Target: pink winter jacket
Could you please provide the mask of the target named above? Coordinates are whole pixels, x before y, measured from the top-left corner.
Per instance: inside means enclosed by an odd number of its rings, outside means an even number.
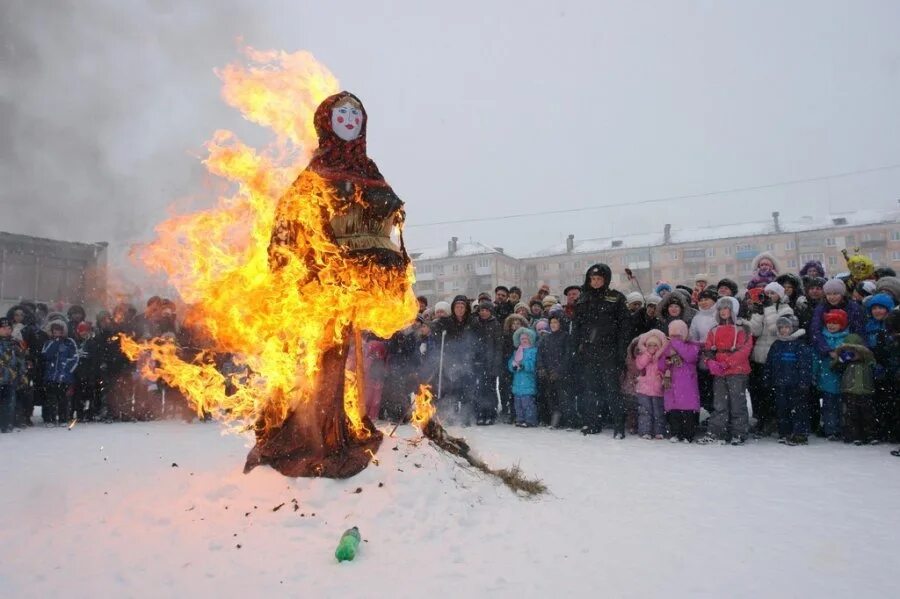
[[[662,373],[658,367],[658,360],[662,347],[666,345],[666,340],[660,331],[654,330],[640,336],[638,342],[638,348],[640,352],[635,361],[636,366],[641,373],[637,378],[635,389],[637,394],[654,397],[663,397],[663,390]],[[651,336],[656,336],[661,346],[660,351],[653,356],[648,353],[646,347],[646,340]]]
[[[697,370],[697,365],[701,347],[698,343],[673,338],[670,343],[661,353],[657,366],[664,374],[666,369],[670,369],[671,377],[671,388],[664,390],[664,407],[667,412],[673,410],[700,411],[700,401]]]

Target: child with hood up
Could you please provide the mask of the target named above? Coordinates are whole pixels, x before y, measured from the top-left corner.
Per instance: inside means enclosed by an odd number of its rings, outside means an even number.
[[[536,334],[532,329],[523,327],[516,330],[513,335],[513,343],[516,348],[508,363],[508,370],[513,373],[512,386],[512,391],[515,404],[516,426],[525,428],[537,426],[538,422],[536,401],[537,387],[536,367],[537,359]]]
[[[700,399],[697,374],[697,367],[700,351],[700,345],[688,340],[688,327],[683,321],[675,320],[669,324],[669,342],[660,353],[658,361],[658,369],[663,373],[664,405],[670,428],[670,441],[675,442],[680,441],[689,443],[694,440],[695,426],[700,408]]]
[[[571,348],[568,334],[563,326],[564,318],[562,311],[551,313],[549,320],[549,333],[538,342],[537,366],[539,378],[549,414],[550,428],[557,429],[563,426],[574,429],[574,415],[570,407],[572,399],[570,391],[569,370]]]
[[[823,317],[825,328],[821,334],[828,351],[823,355],[813,348],[815,356],[814,367],[814,376],[822,401],[821,413],[822,417],[822,430],[830,442],[841,440],[842,403],[841,398],[841,376],[831,368],[832,360],[837,358],[836,349],[843,344],[849,334],[847,313],[839,309],[833,309],[825,313]]]
[[[665,426],[665,416],[662,373],[659,367],[659,356],[666,343],[666,338],[659,330],[653,330],[641,335],[638,339],[638,352],[634,363],[640,373],[637,378],[635,388],[638,406],[638,431],[642,438],[648,440],[652,438],[659,440],[664,438]]]
[[[841,371],[841,394],[843,402],[844,440],[858,446],[870,443],[877,444],[878,442],[874,435],[875,419],[873,405],[873,396],[875,391],[874,374],[874,355],[864,344],[861,336],[851,333],[835,351],[836,355],[832,361],[832,367]]]
[[[638,430],[636,386],[636,382],[640,372],[636,365],[636,361],[638,354],[638,349],[639,335],[633,339],[628,346],[626,352],[626,359],[621,381],[621,390],[624,400],[626,415],[626,426],[630,434],[637,434]],[[614,438],[619,437],[615,433]]]
[[[753,339],[748,326],[737,316],[740,308],[737,298],[721,297],[716,303],[718,323],[708,334],[704,348],[704,360],[709,371],[714,378],[714,411],[710,419],[709,430],[706,436],[699,441],[703,444],[722,443],[730,441],[732,445],[741,445],[745,442],[749,427],[749,416],[746,400],[747,379],[750,372],[750,355],[753,345]]]
[[[808,395],[813,378],[813,351],[803,338],[806,332],[799,328],[798,319],[792,315],[785,315],[778,318],[777,323],[778,336],[769,349],[765,367],[765,386],[770,389],[774,399],[776,411],[779,442],[789,445],[807,445],[810,428],[810,416],[808,407]]]
[[[763,252],[755,256],[751,264],[751,269],[754,275],[748,283],[747,289],[752,289],[765,286],[775,281],[778,275],[779,269],[778,263],[773,255],[767,252]]]

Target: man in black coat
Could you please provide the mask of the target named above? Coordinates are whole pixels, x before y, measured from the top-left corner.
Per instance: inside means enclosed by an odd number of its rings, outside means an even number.
[[[502,359],[502,326],[493,314],[494,306],[490,301],[478,304],[477,318],[472,320],[471,327],[472,348],[471,362],[474,375],[473,404],[477,425],[491,425],[495,423],[498,398],[496,390],[496,383]]]
[[[584,425],[581,431],[585,434],[595,434],[601,432],[603,413],[608,412],[614,428],[614,438],[624,438],[624,406],[620,388],[620,376],[624,368],[626,351],[630,338],[630,319],[624,294],[610,288],[611,270],[606,264],[595,264],[588,269],[582,291],[574,310],[573,342],[577,352],[576,361],[581,371],[583,391],[579,400],[579,409]]]
[[[502,324],[507,316],[513,313],[514,309],[514,305],[509,301],[509,290],[506,286],[500,285],[494,289],[495,296],[494,303],[494,315],[498,322]]]

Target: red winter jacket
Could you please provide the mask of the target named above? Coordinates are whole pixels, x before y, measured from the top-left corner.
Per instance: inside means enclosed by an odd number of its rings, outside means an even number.
[[[714,327],[709,331],[705,345],[705,349],[711,352],[715,352],[713,357],[706,360],[707,365],[714,376],[726,376],[740,374],[749,374],[751,369],[749,359],[753,345],[753,339],[747,327],[731,324],[721,324]],[[718,366],[710,363],[717,362]]]

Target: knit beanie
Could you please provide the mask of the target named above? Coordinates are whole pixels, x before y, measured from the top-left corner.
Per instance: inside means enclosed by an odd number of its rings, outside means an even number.
[[[832,309],[825,313],[824,318],[825,324],[836,323],[840,325],[840,329],[843,330],[847,328],[848,324],[848,316],[846,311],[838,309]]]
[[[677,319],[670,322],[668,328],[668,334],[670,338],[674,336],[678,336],[683,339],[687,339],[688,335],[688,327],[686,323],[679,319]]]
[[[846,295],[847,291],[845,283],[839,279],[834,278],[829,280],[824,284],[823,288],[824,294],[837,294]]]
[[[661,303],[662,299],[660,296],[654,293],[655,294],[650,294],[646,296],[646,305],[658,305]]]
[[[792,333],[799,328],[799,322],[796,316],[788,314],[779,317],[776,322],[776,328],[790,327]]]
[[[764,292],[768,293],[772,292],[776,293],[782,300],[785,296],[785,291],[784,287],[780,284],[776,282],[772,282],[767,284],[764,288]]]
[[[643,306],[645,302],[644,297],[638,292],[634,291],[626,295],[626,304],[630,304],[638,302]]]
[[[442,311],[449,315],[451,312],[451,306],[449,302],[445,301],[438,301],[434,306],[434,310],[435,314],[440,311]]]
[[[549,332],[549,321],[543,318],[538,320],[535,324],[535,329],[538,333]]]
[[[518,311],[521,308],[526,309],[524,310],[529,311],[529,305],[524,302],[521,302],[521,301],[516,304],[514,308],[514,312]]]
[[[547,308],[553,305],[559,303],[556,297],[552,295],[546,295],[542,301],[542,307]]]

